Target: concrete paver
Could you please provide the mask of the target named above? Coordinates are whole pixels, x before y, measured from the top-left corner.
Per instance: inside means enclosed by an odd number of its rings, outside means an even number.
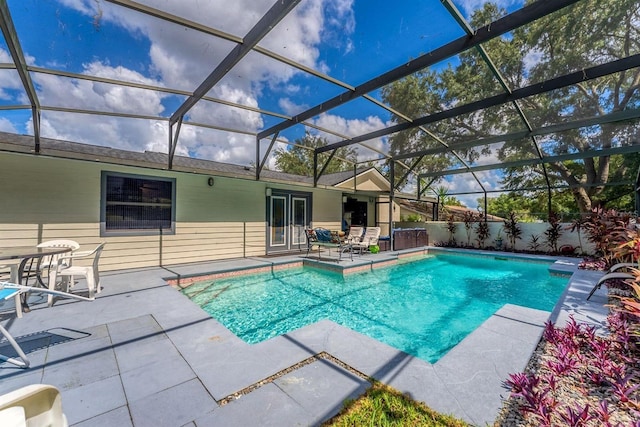
[[[329,361],[321,359],[298,369],[276,380],[275,384],[304,408],[312,417],[313,424],[319,423],[337,414],[342,408],[344,400],[353,399],[363,394],[370,385],[368,381],[359,377],[339,366]]]

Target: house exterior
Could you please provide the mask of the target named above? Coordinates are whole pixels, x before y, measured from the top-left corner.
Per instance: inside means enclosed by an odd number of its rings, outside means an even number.
[[[343,190],[343,229],[353,226],[361,226],[366,227],[377,226],[381,227],[381,235],[389,235],[389,197],[390,183],[377,169],[370,167],[360,169],[353,172],[345,172],[328,175],[325,179],[326,183]],[[399,221],[397,205],[394,201],[394,210],[393,221]]]
[[[257,182],[254,168],[175,156],[172,170],[167,170],[167,154],[152,152],[140,153],[42,138],[39,154],[34,153],[33,137],[0,132],[0,193],[4,202],[0,214],[0,247],[31,246],[51,239],[74,239],[85,249],[107,241],[100,264],[102,270],[107,270],[160,266],[254,256],[305,249],[304,227],[341,229],[346,207],[365,205],[365,226],[376,225],[379,195],[389,188],[383,176],[374,168],[358,171],[354,182],[353,172],[324,175],[315,188],[312,178],[265,170]]]

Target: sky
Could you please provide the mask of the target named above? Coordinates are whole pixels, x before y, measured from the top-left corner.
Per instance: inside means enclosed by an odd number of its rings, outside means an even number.
[[[7,0],[25,58],[30,66],[192,92],[235,46],[233,42],[165,21],[101,0]],[[395,2],[363,0],[303,0],[257,45],[354,87],[463,35],[462,31],[438,0],[399,0]],[[248,54],[207,94],[211,97],[287,116],[294,115],[342,93],[345,89],[270,58],[254,50]],[[279,123],[282,118],[212,102],[201,101],[187,113],[186,120],[244,132],[240,133],[186,125],[181,128],[176,154],[244,165],[254,164],[256,159],[255,137],[251,135]],[[186,100],[186,95],[106,84],[41,73],[31,72],[41,106],[133,114],[145,117],[168,117]],[[43,109],[41,119],[41,136],[135,151],[168,151],[167,121],[50,111]],[[243,38],[273,4],[275,0],[139,0],[140,4],[147,5],[216,29],[236,38]],[[315,125],[348,136],[361,135],[390,125],[390,113],[373,103],[359,98],[309,120]],[[0,106],[28,105],[29,101],[16,71],[0,68]],[[13,110],[0,109],[0,131],[33,135],[30,108]],[[380,158],[379,152],[388,152],[387,137],[365,142],[372,149],[357,146],[359,161]],[[472,177],[457,175],[447,183],[452,192],[478,188]],[[459,0],[453,2],[466,18],[487,0]],[[282,132],[279,139],[290,141],[317,130],[299,125]],[[488,189],[496,188],[499,177],[496,172],[483,172],[478,175]],[[522,0],[496,0],[498,4],[510,11],[522,7]],[[4,40],[0,44],[0,63],[13,63]],[[474,209],[477,196],[457,197]],[[321,134],[331,142],[340,141],[340,137]],[[270,140],[263,140],[261,145],[263,154]],[[493,163],[496,158],[487,158],[480,162]],[[267,165],[274,165],[272,156]],[[380,100],[378,91],[372,95]]]

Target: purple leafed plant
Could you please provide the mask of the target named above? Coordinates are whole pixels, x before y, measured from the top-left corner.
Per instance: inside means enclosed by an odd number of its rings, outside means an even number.
[[[572,358],[568,358],[560,360],[554,361],[551,360],[546,363],[547,368],[549,369],[557,375],[564,375],[569,374],[575,372],[580,368],[581,364],[576,360]]]
[[[620,346],[620,350],[623,351],[621,355],[626,357],[633,351],[636,341],[636,337],[633,336],[630,331],[630,325],[628,315],[618,311],[609,315],[607,319],[608,325],[611,332],[610,338]]]
[[[551,321],[545,322],[545,327],[543,333],[543,338],[550,344],[554,345],[558,343],[560,339],[561,335],[559,331]]]
[[[572,405],[568,402],[558,402],[556,392],[564,386],[559,384],[568,379],[576,391],[578,390],[586,396],[590,395],[589,384],[600,387],[601,391],[613,397],[614,401],[626,405],[628,412],[638,408],[638,379],[628,372],[627,367],[637,364],[636,337],[629,332],[631,322],[627,315],[620,314],[611,314],[608,320],[611,332],[610,337],[598,337],[594,327],[579,323],[571,316],[564,328],[558,328],[550,322],[545,323],[543,337],[547,343],[546,354],[551,357],[542,359],[540,376],[526,373],[511,374],[508,383],[512,388],[512,395],[523,398],[520,409],[527,418],[534,421],[537,425],[558,425],[583,426],[589,425],[618,426],[610,421],[611,413],[607,401],[600,401],[597,407],[590,412],[589,405]]]
[[[640,387],[640,384],[634,384],[629,381],[633,376],[633,374],[629,374],[622,377],[616,378],[611,384],[614,395],[618,398],[620,402],[625,403],[629,403],[631,395]]]
[[[608,404],[606,400],[601,400],[596,410],[596,414],[598,419],[602,424],[603,427],[612,427],[612,424],[610,423],[611,413],[609,410]]]
[[[552,373],[547,373],[543,378],[544,381],[548,386],[551,391],[556,391],[558,384],[557,376]]]
[[[586,426],[588,422],[594,418],[593,416],[589,414],[589,405],[585,405],[587,406],[574,408],[570,407],[566,407],[566,413],[560,413],[561,418],[565,421],[567,426],[575,427]]]
[[[510,374],[506,384],[512,389],[512,393],[517,395],[521,394],[525,390],[529,391],[534,389],[539,384],[540,380],[536,375],[530,375],[526,373],[516,373],[514,374]]]
[[[532,417],[534,417],[540,427],[550,427],[552,424],[552,415],[554,411],[555,406],[555,402],[550,402],[545,399],[540,400],[542,401],[537,402],[537,406],[526,409]]]
[[[527,403],[527,409],[537,407],[542,398],[542,393],[538,390],[538,386],[540,383],[540,378],[535,375],[529,375],[525,373],[519,373],[515,374],[511,374],[506,382],[512,389],[512,395],[522,397]]]

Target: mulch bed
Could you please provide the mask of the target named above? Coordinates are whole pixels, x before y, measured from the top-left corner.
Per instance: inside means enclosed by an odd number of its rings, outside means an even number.
[[[609,422],[611,426],[636,426],[640,416],[640,390],[636,390],[631,397],[635,404],[621,404],[611,395],[610,388],[591,386],[585,382],[582,376],[578,374],[561,376],[554,394],[557,402],[568,404],[574,408],[588,406],[592,411],[599,407],[601,401],[606,399],[611,416]],[[525,400],[521,397],[509,397],[505,402],[500,413],[495,422],[494,427],[539,427],[540,421],[531,416],[524,417],[520,409]],[[535,373],[542,376],[551,372],[545,365],[545,361],[552,358],[551,345],[542,337],[525,370],[526,373]],[[627,371],[632,377],[631,381],[640,385],[640,355],[636,347],[635,357],[633,361],[627,365]],[[622,290],[620,284],[614,284],[609,290],[609,303],[614,306],[618,302],[616,297],[629,293]],[[578,425],[591,426],[599,426],[603,425],[601,421],[593,419]],[[557,425],[570,425],[559,420]]]

